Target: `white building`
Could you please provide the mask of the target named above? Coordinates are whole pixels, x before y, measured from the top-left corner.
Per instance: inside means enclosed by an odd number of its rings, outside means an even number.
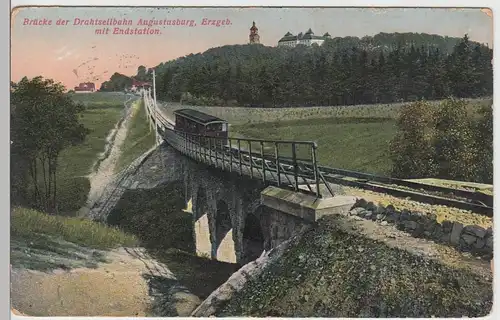
[[[294,35],[288,32],[278,41],[278,46],[294,47],[300,44],[303,45],[310,46],[314,44],[322,45],[325,40],[331,38],[327,31],[323,36],[318,36],[314,35],[313,31],[309,28],[307,32],[304,35],[302,32],[297,35]]]

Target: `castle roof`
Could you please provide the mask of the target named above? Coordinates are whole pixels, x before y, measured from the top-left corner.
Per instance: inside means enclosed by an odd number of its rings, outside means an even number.
[[[325,40],[326,37],[330,37],[329,33],[325,33],[325,35],[321,36],[316,36],[313,31],[309,28],[304,35],[301,31],[298,35],[293,35],[292,33],[288,32],[277,42],[285,42],[290,41],[305,40],[310,39]]]

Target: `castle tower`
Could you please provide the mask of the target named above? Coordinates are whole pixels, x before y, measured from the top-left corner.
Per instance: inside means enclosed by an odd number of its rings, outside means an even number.
[[[250,31],[249,40],[250,44],[259,44],[260,42],[260,38],[258,34],[258,29],[256,26],[254,21],[253,20],[253,24],[251,28],[250,27]]]

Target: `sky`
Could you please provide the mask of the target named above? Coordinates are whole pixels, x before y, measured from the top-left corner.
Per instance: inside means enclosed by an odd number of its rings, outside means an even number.
[[[11,25],[11,81],[18,81],[25,76],[31,78],[39,75],[61,82],[69,89],[85,81],[95,82],[98,87],[115,72],[131,75],[135,74],[139,65],[150,67],[192,53],[202,52],[210,48],[226,45],[248,43],[249,29],[254,21],[259,29],[260,41],[263,45],[276,46],[279,39],[288,31],[294,34],[312,29],[315,34],[321,35],[327,32],[333,37],[356,36],[372,36],[381,32],[410,32],[436,34],[444,36],[461,37],[467,32],[470,39],[493,46],[493,17],[478,9],[412,8],[223,8],[136,8],[116,7],[112,8],[94,7],[28,7],[13,10]],[[109,34],[96,34],[96,30],[107,26],[74,25],[75,19],[129,19],[133,21],[133,26],[115,26],[123,28],[144,28],[136,25],[139,19],[195,20],[196,26],[169,25],[151,27],[160,29],[160,34],[146,35],[113,35],[113,25]],[[225,26],[201,25],[204,19],[230,21]],[[34,25],[26,22],[35,19],[52,20],[52,25]],[[57,25],[57,19],[69,20],[68,25]]]

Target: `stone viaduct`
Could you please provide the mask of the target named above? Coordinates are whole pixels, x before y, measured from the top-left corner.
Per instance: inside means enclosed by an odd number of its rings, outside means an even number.
[[[165,141],[158,147],[165,148],[165,159],[168,181],[182,183],[185,191],[186,211],[192,214],[194,227],[194,236],[197,253],[220,261],[242,264],[247,263],[259,257],[264,250],[268,251],[288,239],[304,225],[314,223],[324,214],[344,213],[350,210],[355,202],[355,198],[341,195],[319,198],[313,195],[270,185],[257,178],[243,175],[235,171],[228,171],[207,163],[197,161],[179,151],[179,143],[169,141],[168,135],[173,133],[173,129],[167,129],[165,125],[159,134]],[[145,99],[146,107],[150,116],[152,103]],[[340,187],[333,186],[338,192]]]
[[[182,183],[185,191],[186,212],[191,213],[193,218],[194,232],[197,253],[220,261],[243,264],[258,258],[264,250],[268,251],[289,238],[304,225],[313,223],[323,215],[348,211],[354,203],[354,197],[338,196],[325,199],[317,199],[313,196],[265,185],[261,181],[242,176],[235,172],[226,172],[188,158],[164,142],[159,148],[165,148],[165,159],[168,181]]]

